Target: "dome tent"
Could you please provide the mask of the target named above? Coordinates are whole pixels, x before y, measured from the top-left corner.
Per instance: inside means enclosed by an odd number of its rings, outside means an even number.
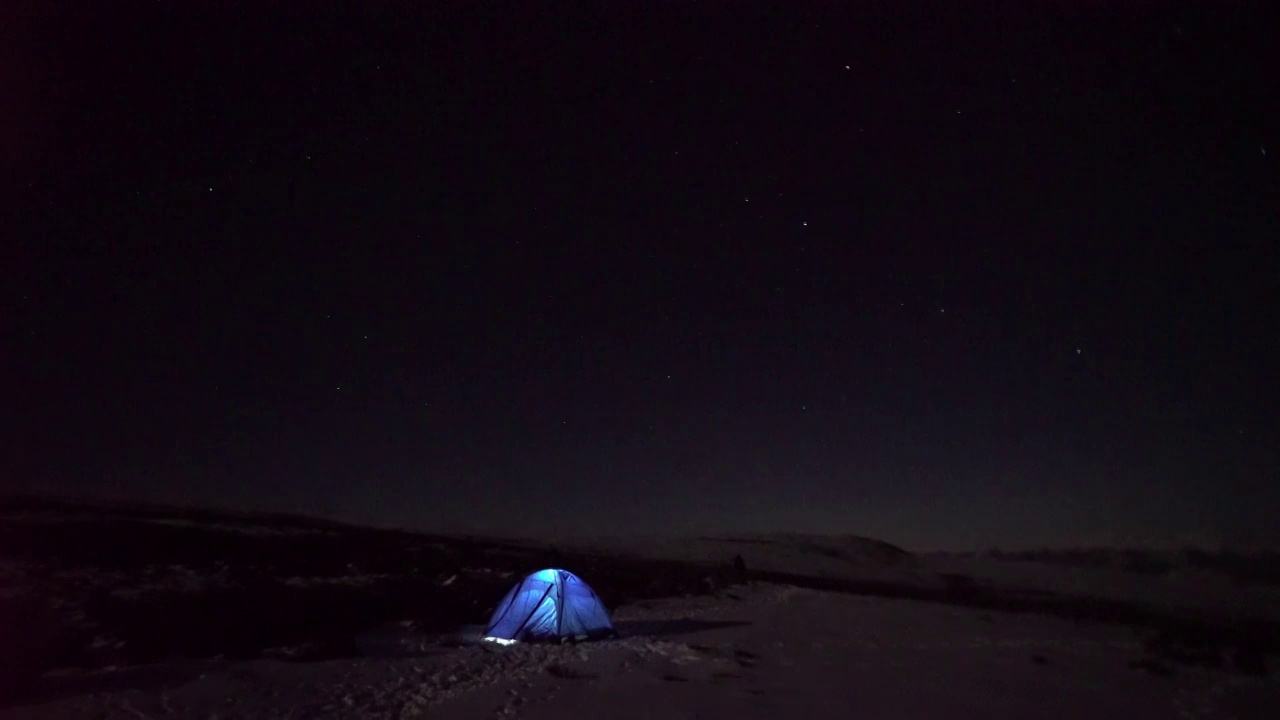
[[[497,606],[484,632],[484,639],[504,644],[520,641],[560,641],[589,639],[610,636],[615,634],[606,608],[592,589],[576,575],[561,569],[545,569],[527,576],[512,588]]]

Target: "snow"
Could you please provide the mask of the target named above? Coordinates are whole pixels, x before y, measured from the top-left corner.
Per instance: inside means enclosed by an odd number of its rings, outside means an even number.
[[[1138,563],[1118,549],[1112,562],[1086,567],[955,554],[916,554],[864,537],[781,534],[670,538],[623,538],[508,541],[464,540],[350,528],[286,538],[294,525],[252,534],[205,531],[253,525],[249,520],[212,515],[197,524],[110,517],[100,523],[53,522],[51,515],[15,525],[29,542],[25,553],[0,559],[0,641],[9,653],[0,657],[1,720],[8,718],[430,718],[671,717],[979,717],[1280,718],[1280,673],[1274,673],[1280,638],[1280,584],[1252,581],[1202,563]],[[564,562],[607,598],[652,598],[663,594],[696,593],[612,607],[618,639],[567,645],[482,643],[483,624],[461,629],[451,623],[482,622],[510,585],[551,558]]]
[[[717,595],[650,601],[616,609],[614,619],[620,639],[575,645],[422,643],[412,652],[309,663],[268,660],[179,663],[63,677],[62,700],[0,711],[1,718],[337,718],[562,718],[566,717],[653,718],[735,717],[745,720],[782,717],[849,718],[1123,717],[1128,718],[1273,718],[1280,707],[1280,677],[1233,674],[1226,668],[1178,666],[1171,677],[1143,669],[1145,644],[1132,630],[1030,614],[995,614],[952,605],[820,591],[767,583],[731,587]]]
[[[1129,602],[1141,602],[1171,608],[1234,614],[1280,621],[1280,586],[1242,583],[1225,574],[1180,567],[1162,576],[1150,577],[1116,568],[1074,568],[1053,566],[1042,563],[1003,561],[984,558],[964,558],[927,556],[922,559],[931,570],[940,573],[960,573],[1007,588],[1035,588],[1041,591],[1070,596],[1081,596]]]
[[[1116,567],[1067,567],[1037,562],[1021,562],[939,553],[910,555],[880,541],[854,536],[839,537],[790,533],[745,535],[728,537],[650,538],[624,537],[562,542],[563,546],[604,555],[627,555],[652,559],[726,565],[738,554],[750,570],[813,577],[891,583],[897,586],[926,589],[942,587],[942,575],[967,576],[978,584],[1008,590],[1027,589],[1069,596],[1147,603],[1166,607],[1264,618],[1280,623],[1280,584],[1247,584],[1222,572],[1212,572],[1178,564],[1166,575],[1150,576]]]

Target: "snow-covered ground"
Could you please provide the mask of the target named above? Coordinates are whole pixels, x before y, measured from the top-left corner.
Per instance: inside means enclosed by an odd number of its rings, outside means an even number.
[[[1227,667],[1170,666],[1148,656],[1142,638],[1124,627],[1082,624],[1035,614],[995,614],[946,604],[876,598],[755,582],[707,596],[644,602],[614,610],[620,639],[579,645],[517,645],[505,648],[405,640],[393,627],[366,641],[375,656],[313,663],[278,661],[176,663],[56,678],[62,700],[0,712],[3,718],[390,718],[423,717],[450,719],[517,717],[533,720],[570,717],[649,718],[940,718],[1274,718],[1280,716],[1280,676],[1245,676]]]
[[[1033,562],[984,555],[912,554],[885,542],[851,535],[764,534],[708,537],[526,540],[449,537],[339,525],[295,517],[255,517],[213,512],[23,506],[0,518],[0,618],[0,718],[548,718],[569,712],[588,717],[775,717],[790,713],[837,717],[975,717],[1280,718],[1280,586],[1273,556],[1242,559],[1189,554],[1146,557],[1118,549],[1088,553],[1083,566],[1040,552]],[[621,638],[573,646],[519,645],[499,649],[456,631],[463,623],[481,623],[504,592],[523,574],[551,565],[569,568],[591,583],[611,607]]]
[[[1161,575],[1146,575],[1112,567],[1093,568],[1056,566],[1037,562],[1021,562],[998,560],[982,557],[951,557],[940,555],[920,556],[920,561],[934,573],[962,574],[1005,588],[1034,588],[1041,591],[1070,596],[1100,598],[1118,601],[1145,603],[1172,609],[1183,609],[1261,618],[1280,623],[1280,585],[1242,583],[1224,573],[1184,566],[1176,567]]]
[[[759,534],[755,535],[676,538],[612,538],[562,542],[562,546],[602,554],[699,563],[728,563],[738,555],[750,570],[808,577],[879,582],[905,588],[936,589],[946,585],[946,577],[967,577],[979,585],[1002,591],[1033,591],[1073,597],[1148,604],[1168,609],[1197,611],[1259,618],[1280,623],[1280,584],[1245,583],[1224,573],[1177,563],[1161,574],[1136,573],[1119,566],[1077,567],[941,553],[911,554],[886,543],[864,537],[790,534]]]

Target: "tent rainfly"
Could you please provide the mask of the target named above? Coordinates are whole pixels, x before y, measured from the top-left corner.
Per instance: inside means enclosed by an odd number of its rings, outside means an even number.
[[[484,640],[504,644],[525,641],[563,641],[592,639],[615,635],[608,612],[594,591],[576,575],[561,569],[545,569],[527,576],[512,588],[497,606],[484,632]]]

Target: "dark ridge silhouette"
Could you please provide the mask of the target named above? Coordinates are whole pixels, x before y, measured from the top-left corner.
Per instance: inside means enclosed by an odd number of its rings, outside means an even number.
[[[709,542],[730,543],[771,546],[784,545],[831,557],[844,557],[839,548],[846,547],[856,550],[863,555],[874,554],[879,559],[905,561],[914,557],[911,552],[887,542],[880,540],[852,534],[846,535],[816,536],[800,534],[779,534],[755,537],[749,536],[729,536],[725,537],[703,536],[696,539]],[[821,543],[815,542],[820,537]]]
[[[79,513],[102,517],[112,517],[205,523],[265,527],[328,530],[365,528],[336,520],[298,513],[241,511],[226,509],[151,503],[79,500],[27,494],[12,494],[0,497],[0,514],[15,514],[19,513],[69,515]]]

